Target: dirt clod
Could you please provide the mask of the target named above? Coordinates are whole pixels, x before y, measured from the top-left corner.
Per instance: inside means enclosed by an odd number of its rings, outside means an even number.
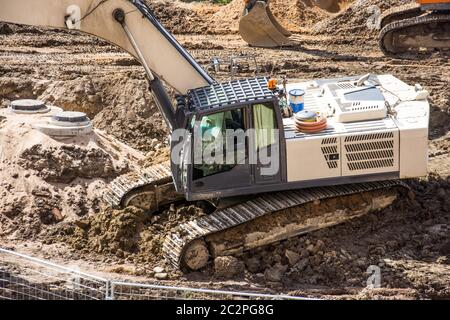
[[[242,261],[235,257],[229,256],[222,257],[218,257],[214,259],[214,266],[215,276],[219,278],[227,279],[238,278],[243,274],[244,270],[244,265]]]

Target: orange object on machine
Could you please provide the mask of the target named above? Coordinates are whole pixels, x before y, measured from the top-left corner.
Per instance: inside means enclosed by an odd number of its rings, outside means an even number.
[[[307,133],[318,133],[322,131],[327,129],[327,120],[326,118],[319,115],[320,114],[315,114],[315,116],[311,117],[305,117],[304,114],[298,114],[295,118],[295,123],[296,129],[298,132]],[[306,110],[304,113],[308,113]]]
[[[277,80],[275,79],[270,79],[268,82],[268,89],[271,90],[275,90],[277,85]]]

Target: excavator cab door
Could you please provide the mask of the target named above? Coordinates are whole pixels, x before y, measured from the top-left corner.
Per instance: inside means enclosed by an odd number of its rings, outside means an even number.
[[[253,174],[255,184],[271,184],[281,182],[281,155],[280,124],[273,101],[253,104],[251,109],[252,125],[252,150],[255,161],[253,161]]]

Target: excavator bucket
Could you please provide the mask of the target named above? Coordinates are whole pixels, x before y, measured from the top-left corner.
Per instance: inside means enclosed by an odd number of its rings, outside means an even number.
[[[239,32],[244,41],[246,41],[249,45],[257,47],[269,47],[292,46],[297,44],[296,42],[290,39],[291,33],[280,25],[270,10],[268,1],[257,1],[250,10],[245,9],[239,24]]]
[[[291,37],[292,34],[281,25],[274,16],[269,7],[270,0],[264,0],[254,1],[250,0],[250,1],[255,3],[249,8],[245,8],[239,24],[239,32],[244,41],[246,41],[250,46],[271,48],[272,47],[291,46],[298,45],[298,41],[293,40]],[[339,12],[341,0],[312,0],[311,4],[329,12]]]

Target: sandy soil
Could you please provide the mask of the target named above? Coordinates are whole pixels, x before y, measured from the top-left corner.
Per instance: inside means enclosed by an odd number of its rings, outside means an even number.
[[[85,270],[138,281],[155,281],[154,266],[162,266],[168,274],[164,283],[288,293],[336,299],[450,298],[450,167],[449,163],[450,143],[450,95],[448,89],[450,70],[448,57],[443,54],[395,59],[384,57],[377,47],[376,30],[369,29],[366,23],[372,12],[364,9],[363,5],[381,5],[381,10],[404,1],[358,1],[343,4],[346,9],[335,16],[308,5],[309,1],[285,1],[289,14],[274,0],[273,11],[302,41],[300,46],[289,49],[267,49],[249,48],[235,32],[240,10],[236,0],[224,7],[209,4],[170,2],[169,8],[160,2],[151,2],[152,7],[164,23],[206,69],[212,57],[218,57],[225,62],[234,54],[255,56],[259,67],[244,59],[238,77],[247,77],[256,74],[284,75],[293,80],[365,74],[369,71],[376,73],[392,73],[410,84],[419,83],[431,92],[430,157],[429,177],[410,182],[413,191],[390,208],[378,214],[370,215],[339,226],[249,252],[229,263],[238,271],[231,280],[220,279],[213,265],[200,272],[183,275],[166,266],[160,255],[160,242],[164,234],[187,216],[201,216],[201,210],[191,206],[183,206],[167,210],[157,218],[150,218],[140,211],[132,209],[121,211],[106,209],[93,210],[88,202],[88,213],[80,220],[45,223],[37,218],[39,210],[29,210],[27,214],[31,219],[18,220],[7,212],[15,212],[22,199],[31,206],[47,196],[16,192],[20,185],[14,177],[8,177],[11,187],[5,188],[0,216],[0,244],[69,265],[78,265]],[[124,143],[147,153],[147,158],[138,163],[152,164],[157,154],[164,157],[167,131],[147,89],[143,71],[134,59],[103,42],[82,35],[3,25],[0,29],[0,105],[6,106],[10,100],[18,98],[40,98],[69,110],[81,110],[88,113],[96,125]],[[382,289],[366,290],[367,268],[371,265],[380,266],[382,274]],[[10,155],[0,174],[7,176],[24,169]],[[220,72],[211,74],[218,80],[228,80],[230,76],[225,64]],[[20,223],[22,230],[36,230],[31,238],[13,229]],[[71,183],[76,191],[87,183],[79,177]],[[27,168],[36,181],[46,181],[32,168]],[[83,207],[77,201],[67,207]],[[7,143],[6,136],[1,136],[1,144]],[[55,198],[56,203],[66,203],[59,198]],[[102,181],[109,179],[101,176],[96,178]]]

